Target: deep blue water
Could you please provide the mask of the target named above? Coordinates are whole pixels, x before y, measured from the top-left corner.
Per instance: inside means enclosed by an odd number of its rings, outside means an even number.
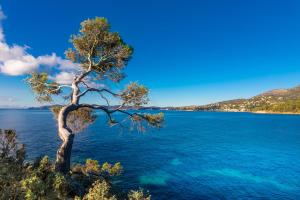
[[[117,127],[110,128],[106,125],[104,116],[100,116],[96,123],[91,126],[83,133],[76,136],[73,151],[73,161],[82,161],[89,157],[104,162],[121,162],[125,169],[124,173],[116,184],[123,189],[136,189],[141,187],[150,192],[153,200],[162,199],[246,199],[300,199],[300,116],[294,115],[268,115],[244,113],[183,112],[165,112],[166,123],[164,128],[160,130],[151,130],[145,133],[128,132],[126,128],[121,129]],[[13,128],[17,130],[19,140],[26,144],[29,159],[46,153],[54,158],[59,142],[56,132],[56,126],[51,113],[47,111],[17,110],[0,110],[0,128]]]

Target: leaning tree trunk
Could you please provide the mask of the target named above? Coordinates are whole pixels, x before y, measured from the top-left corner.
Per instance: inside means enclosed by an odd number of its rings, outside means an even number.
[[[68,173],[70,170],[71,152],[73,143],[74,135],[71,130],[67,125],[67,116],[70,112],[74,110],[74,105],[70,105],[66,106],[61,109],[58,116],[58,132],[59,136],[62,141],[62,143],[56,154],[56,160],[55,167],[56,171],[60,172],[64,174]]]

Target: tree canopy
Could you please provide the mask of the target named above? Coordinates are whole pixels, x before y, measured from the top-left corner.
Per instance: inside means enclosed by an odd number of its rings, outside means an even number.
[[[142,121],[149,122],[148,125],[156,127],[160,127],[163,120],[163,114],[154,115],[137,113],[131,113],[124,111],[129,106],[136,108],[147,104],[149,100],[148,95],[149,90],[144,86],[134,82],[129,83],[122,91],[112,91],[109,86],[114,83],[120,82],[125,76],[123,70],[132,56],[133,52],[133,48],[124,42],[118,32],[111,32],[109,23],[105,18],[95,17],[97,18],[85,20],[81,23],[81,27],[78,34],[72,35],[70,41],[73,46],[65,51],[65,56],[78,66],[72,70],[73,80],[67,84],[62,84],[51,79],[51,74],[44,72],[40,73],[36,72],[31,74],[27,81],[39,102],[52,102],[54,96],[59,96],[71,101],[69,103],[77,106],[68,117],[68,124],[73,127],[74,132],[79,132],[95,120],[95,114],[91,111],[96,109],[104,111],[107,114],[110,125],[118,123],[113,119],[112,114],[116,112],[120,112],[124,114],[129,115],[132,120],[138,123]],[[96,102],[92,104],[88,103],[82,103],[80,99],[88,93],[98,93],[99,97]],[[110,103],[112,99],[119,99],[119,107],[112,107]],[[60,106],[52,109],[57,118]],[[74,127],[75,123],[83,125],[79,127]],[[100,99],[100,104],[97,103]]]
[[[135,110],[149,102],[148,94],[149,90],[145,86],[141,85],[136,82],[130,82],[122,91],[114,91],[112,86],[120,82],[125,77],[124,70],[123,70],[132,56],[133,48],[124,42],[118,32],[112,32],[108,21],[104,18],[97,17],[83,21],[78,34],[72,35],[70,41],[73,45],[65,52],[66,56],[71,62],[73,67],[72,72],[68,72],[72,79],[65,84],[54,79],[51,73],[47,72],[36,72],[27,78],[27,82],[32,89],[38,101],[43,102],[52,102],[57,97],[62,97],[70,102],[66,104],[53,107],[52,110],[58,123],[58,134],[62,142],[56,157],[56,170],[65,174],[70,171],[71,156],[74,134],[82,131],[95,121],[96,117],[95,110],[103,111],[106,115],[110,125],[120,124],[125,120],[118,121],[112,116],[116,113],[121,113],[131,120],[131,124],[139,130],[144,131],[146,126],[160,128],[164,120],[163,113],[155,114],[129,111],[128,108]],[[94,93],[99,97],[92,99],[92,103],[83,101],[83,97],[90,93]],[[112,100],[119,100],[118,105],[111,106]]]

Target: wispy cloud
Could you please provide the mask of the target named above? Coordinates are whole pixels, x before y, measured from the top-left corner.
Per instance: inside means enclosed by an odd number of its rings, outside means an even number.
[[[37,71],[42,67],[55,68],[60,72],[53,76],[53,79],[60,83],[70,83],[70,77],[74,75],[74,70],[79,66],[70,61],[62,58],[53,53],[49,55],[34,56],[28,53],[29,46],[21,46],[16,44],[10,45],[6,43],[5,38],[4,30],[2,25],[2,21],[7,18],[6,17],[0,5],[0,72],[7,75],[15,76],[27,74]]]
[[[5,108],[18,107],[16,106],[19,100],[20,99],[15,98],[17,97],[9,96],[0,96],[0,108]]]
[[[64,84],[68,84],[72,83],[73,80],[75,75],[73,72],[69,72],[63,71],[57,74],[53,77],[51,75],[50,79],[51,79],[57,82],[57,83]]]
[[[0,102],[2,103],[3,102],[8,103],[12,103],[17,101],[18,100],[14,97],[6,96],[0,96]]]

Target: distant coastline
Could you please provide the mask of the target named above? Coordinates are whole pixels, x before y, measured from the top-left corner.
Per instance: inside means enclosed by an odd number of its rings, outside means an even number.
[[[284,115],[300,115],[299,111],[298,113],[292,112],[275,112],[261,111],[255,111],[250,113],[259,114],[277,114],[281,115],[279,114]]]
[[[277,112],[261,111],[232,111],[216,110],[174,110],[172,111],[177,111],[194,112],[216,112],[233,113],[244,113],[261,114],[268,114],[285,115],[300,115],[300,112],[297,113],[293,112]]]
[[[173,109],[182,110],[207,111],[232,112],[247,112],[261,114],[300,114],[300,86],[288,89],[278,89],[266,92],[253,97],[248,99],[236,99],[225,101],[204,105],[185,106],[179,107]]]
[[[278,89],[266,92],[253,97],[248,99],[236,99],[203,105],[179,106],[152,106],[138,107],[126,106],[121,109],[125,110],[156,110],[181,111],[185,111],[189,112],[198,111],[223,112],[246,112],[258,114],[277,114],[300,115],[300,86],[288,89]],[[29,107],[25,107],[23,108],[19,107],[15,108],[11,107],[5,108],[0,108],[1,109],[17,109],[40,110],[49,110],[53,106],[57,105],[43,105],[45,106]],[[115,109],[119,108],[119,105],[109,106],[109,109]]]
[[[129,107],[123,109],[126,110],[148,110],[167,111],[175,111],[194,112],[215,112],[234,113],[243,113],[262,114],[268,114],[287,115],[300,115],[300,112],[279,112],[269,111],[259,110],[255,111],[237,110],[216,110],[218,109],[213,110],[189,109],[183,109],[179,107],[142,107],[138,109]],[[14,108],[0,108],[0,110],[51,110],[49,109],[53,106],[42,106],[38,107],[34,107]]]

